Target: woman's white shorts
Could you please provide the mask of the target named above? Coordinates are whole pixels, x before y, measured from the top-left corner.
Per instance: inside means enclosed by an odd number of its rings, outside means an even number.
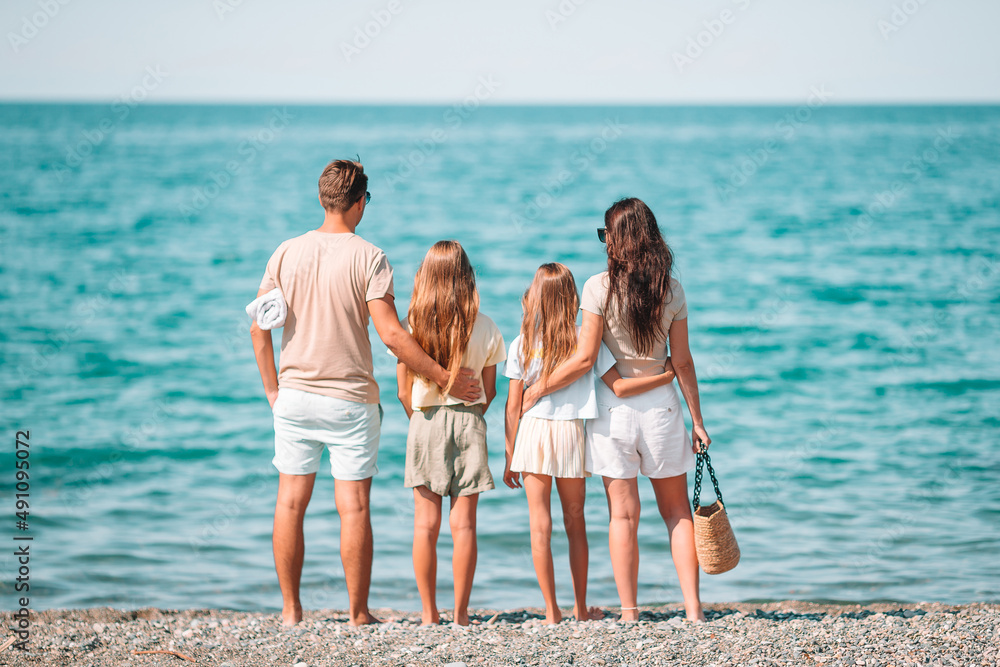
[[[598,383],[598,419],[586,422],[586,470],[592,474],[619,479],[633,479],[640,473],[651,478],[665,478],[682,474],[694,468],[695,460],[690,438],[685,426],[679,398],[673,383],[633,397],[619,398],[605,385]]]

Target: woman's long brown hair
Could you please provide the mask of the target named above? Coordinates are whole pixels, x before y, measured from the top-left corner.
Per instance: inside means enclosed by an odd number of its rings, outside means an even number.
[[[475,275],[467,254],[457,240],[438,241],[431,247],[417,270],[408,315],[408,320],[414,339],[427,354],[452,375],[442,393],[449,393],[460,368],[462,358],[469,343],[479,308],[479,297],[475,281]]]
[[[533,351],[542,349],[542,377],[547,376],[563,361],[571,357],[577,346],[577,335],[576,322],[579,299],[573,275],[567,267],[559,263],[548,263],[540,266],[523,298],[524,314],[521,327],[521,358],[524,369],[529,366]]]
[[[605,212],[605,222],[608,262],[609,288],[604,306],[605,313],[613,312],[622,318],[625,329],[631,336],[638,352],[647,355],[655,342],[666,337],[662,320],[663,307],[671,297],[670,280],[673,258],[652,212],[647,205],[637,198],[626,198],[616,202]]]

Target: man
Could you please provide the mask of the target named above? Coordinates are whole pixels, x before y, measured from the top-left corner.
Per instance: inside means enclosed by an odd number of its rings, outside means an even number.
[[[326,213],[321,227],[282,243],[269,259],[258,297],[279,287],[288,307],[281,344],[280,371],[276,373],[271,335],[253,323],[251,333],[257,363],[274,418],[275,448],[273,463],[280,473],[273,531],[274,560],[283,599],[282,624],[292,626],[303,618],[299,590],[304,554],[303,521],[324,447],[329,451],[335,486],[335,500],[341,523],[340,549],[349,599],[351,625],[379,622],[369,613],[368,600],[372,559],[372,534],[369,509],[371,477],[375,474],[381,417],[378,386],[375,380],[367,325],[370,316],[382,341],[407,367],[445,388],[450,374],[425,354],[399,322],[394,302],[392,269],[383,251],[355,234],[370,197],[361,163],[336,159],[325,168],[319,180],[319,199]],[[481,391],[470,370],[462,369],[450,394],[467,401],[476,400]]]

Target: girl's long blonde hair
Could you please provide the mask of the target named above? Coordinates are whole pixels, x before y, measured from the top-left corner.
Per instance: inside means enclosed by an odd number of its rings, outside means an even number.
[[[524,314],[521,327],[521,359],[525,369],[530,365],[532,352],[542,348],[542,377],[547,376],[563,361],[571,357],[577,346],[578,340],[576,322],[579,300],[573,275],[567,267],[560,263],[548,263],[540,266],[522,300]]]
[[[475,281],[475,275],[467,254],[457,241],[447,240],[438,242],[431,247],[417,270],[407,319],[414,339],[427,354],[452,374],[443,392],[447,394],[452,387],[471,337],[479,308],[479,297]]]

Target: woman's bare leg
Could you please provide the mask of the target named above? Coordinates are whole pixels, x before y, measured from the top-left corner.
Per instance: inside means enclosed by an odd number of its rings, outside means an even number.
[[[547,475],[523,473],[523,484],[528,502],[532,557],[534,566],[546,609],[546,623],[553,624],[561,622],[561,612],[558,607],[555,590],[554,569],[551,548],[552,521],[551,514],[551,499],[552,477]]]
[[[441,512],[442,498],[424,486],[414,487],[414,501],[415,513],[414,524],[413,557],[414,570],[422,604],[422,625],[439,624],[440,619],[436,602],[436,591],[437,559],[436,547],[441,523]]]
[[[608,500],[610,517],[609,530],[609,547],[612,566],[622,608],[621,621],[638,621],[637,598],[637,589],[639,556],[637,534],[640,511],[638,488],[636,479],[618,479],[605,477],[604,482]]]
[[[659,511],[668,529],[672,556],[677,572],[685,605],[687,619],[693,621],[704,621],[705,617],[702,608],[699,592],[699,566],[696,553],[692,515],[687,490],[686,473],[677,476],[650,480],[656,497]]]
[[[472,588],[477,558],[476,514],[478,499],[478,494],[451,498],[450,523],[453,541],[453,567],[455,606],[454,613],[454,622],[459,625],[469,625],[468,606]]]

